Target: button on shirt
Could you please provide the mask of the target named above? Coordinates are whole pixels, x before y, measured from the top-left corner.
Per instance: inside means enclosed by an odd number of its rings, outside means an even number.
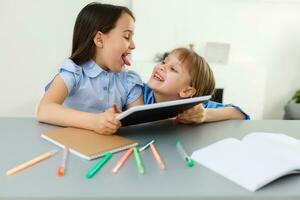
[[[250,120],[250,116],[245,113],[240,107],[230,104],[222,104],[217,102],[211,101],[207,101],[202,104],[204,108],[216,108],[229,107],[233,107],[243,114],[244,115],[244,119],[249,120]],[[149,88],[147,84],[144,83],[143,93],[144,95],[144,103],[147,104],[151,104],[156,103],[155,101],[154,94],[151,88]]]
[[[142,91],[143,83],[138,74],[130,70],[124,68],[119,73],[104,70],[92,60],[85,63],[80,66],[74,63],[71,59],[67,59],[59,68],[59,76],[63,79],[68,91],[68,95],[64,101],[63,105],[67,107],[86,112],[98,113],[103,112],[115,103],[118,107],[122,109],[127,105],[132,103],[142,95]],[[51,82],[46,86],[46,90],[48,89],[51,83]]]

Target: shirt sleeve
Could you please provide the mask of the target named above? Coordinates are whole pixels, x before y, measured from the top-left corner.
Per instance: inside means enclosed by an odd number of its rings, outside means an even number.
[[[68,94],[71,95],[74,90],[74,88],[76,88],[82,75],[82,68],[74,63],[71,59],[67,59],[60,67],[58,73],[58,74],[63,80],[68,90]],[[46,91],[48,90],[53,80],[51,80],[51,82],[46,85],[45,90]]]
[[[143,90],[143,84],[142,80],[139,75],[135,72],[131,70],[128,70],[127,73],[127,77],[126,75],[127,81],[127,92],[126,105],[130,104],[137,100],[142,94]]]
[[[68,59],[60,66],[58,74],[63,80],[68,90],[68,94],[71,95],[74,91],[78,84],[82,75],[82,69],[81,67],[76,65],[72,60]],[[46,91],[49,88],[53,80],[49,83],[48,83],[45,89]]]
[[[69,71],[62,69],[60,69],[59,75],[63,80],[68,90],[68,94],[72,94],[71,93],[76,84],[75,77],[73,73]]]
[[[241,108],[232,104],[222,104],[217,102],[211,101],[207,101],[207,102],[203,104],[204,108],[217,108],[228,107],[232,107],[234,108],[244,115],[244,119],[246,120],[250,120],[250,116],[244,112]]]
[[[240,107],[230,104],[226,104],[228,105],[225,105],[225,107],[233,107],[234,108],[244,115],[244,119],[246,120],[250,120],[250,116],[243,111]]]

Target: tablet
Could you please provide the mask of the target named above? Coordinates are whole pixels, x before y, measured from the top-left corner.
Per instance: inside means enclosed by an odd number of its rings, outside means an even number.
[[[155,121],[170,118],[175,117],[180,113],[200,103],[202,103],[210,99],[212,97],[210,96],[203,96],[199,97],[196,97],[190,98],[164,102],[138,106],[133,107],[123,112],[117,116],[117,119],[121,121],[122,125],[122,126],[126,126]]]

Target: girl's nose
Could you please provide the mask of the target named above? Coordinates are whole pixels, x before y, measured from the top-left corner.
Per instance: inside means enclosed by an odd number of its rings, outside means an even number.
[[[132,39],[129,47],[131,50],[132,50],[136,48],[135,44],[133,40]]]

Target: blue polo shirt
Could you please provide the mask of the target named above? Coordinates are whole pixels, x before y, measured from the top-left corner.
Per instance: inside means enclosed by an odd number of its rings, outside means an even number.
[[[204,108],[215,108],[230,107],[228,106],[233,107],[243,114],[245,118],[245,120],[250,120],[250,116],[245,113],[240,107],[230,104],[222,104],[217,102],[211,101],[207,101],[202,104]],[[148,87],[148,85],[144,83],[143,94],[144,92],[144,103],[147,104],[151,104],[155,103],[154,93],[153,93],[152,89]]]
[[[103,112],[115,103],[119,108],[123,108],[127,105],[132,103],[142,95],[143,82],[142,81],[138,74],[130,70],[123,68],[119,73],[104,70],[92,60],[80,65],[75,64],[71,59],[66,59],[64,63],[60,66],[58,75],[63,79],[68,91],[68,95],[65,99],[63,106],[81,111],[95,113]],[[51,83],[51,82],[46,86],[46,90],[48,89]]]

